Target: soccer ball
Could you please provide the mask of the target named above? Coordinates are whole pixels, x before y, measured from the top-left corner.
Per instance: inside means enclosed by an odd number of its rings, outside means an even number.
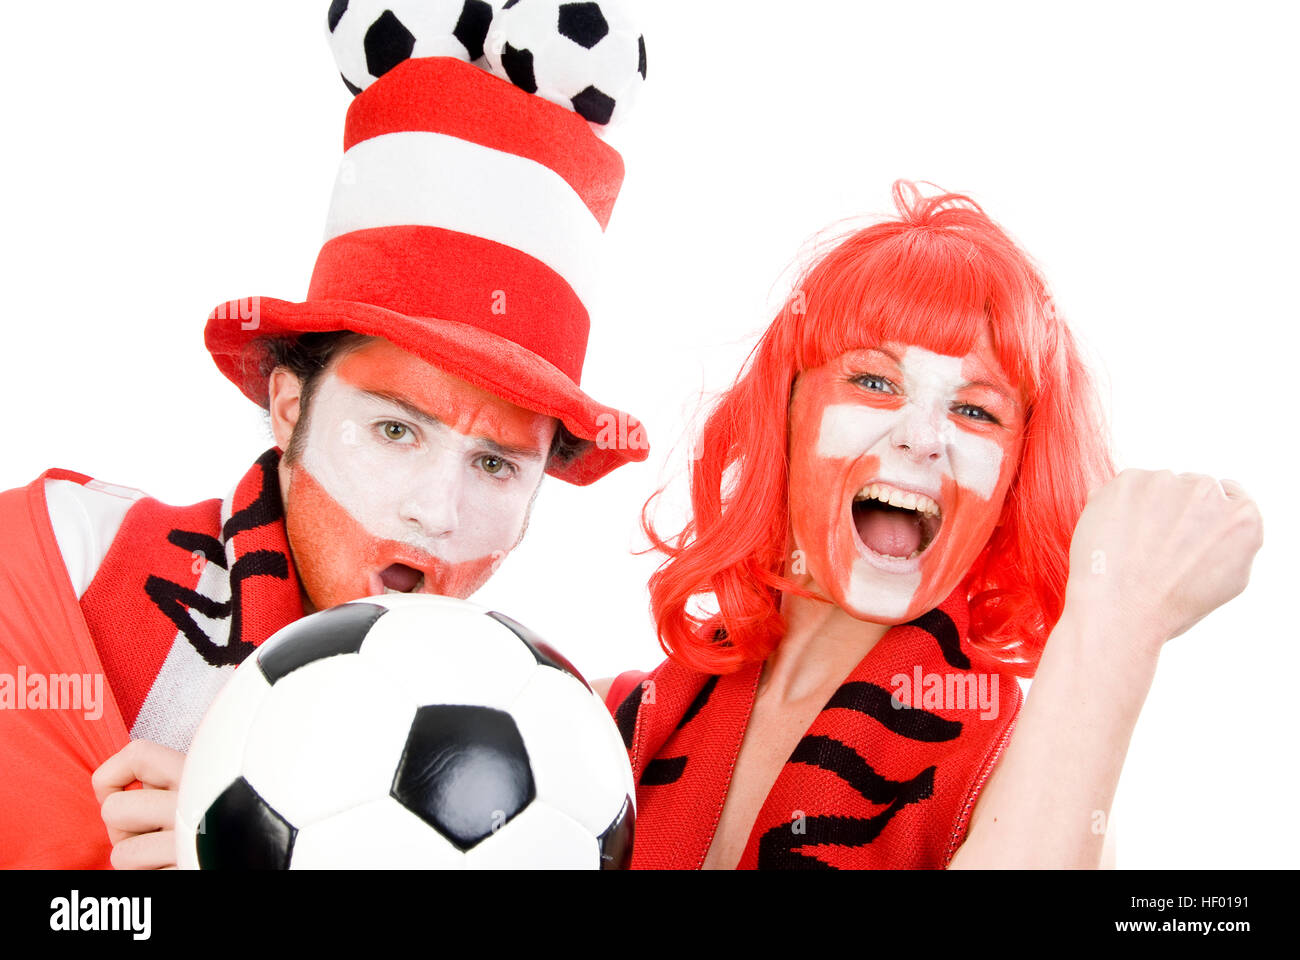
[[[179,789],[176,822],[177,864],[184,868],[623,868],[630,860],[634,819],[634,787],[624,745],[605,706],[564,658],[510,618],[461,600],[425,595],[391,594],[354,601],[302,618],[271,637],[240,665],[204,717],[187,757]]]
[[[332,0],[327,19],[330,45],[344,82],[355,96],[403,60],[415,57],[449,56],[483,65],[484,42],[494,15],[493,5],[486,0]]]
[[[621,4],[613,0],[594,2],[558,2],[554,0],[507,0],[495,17],[486,37],[485,53],[489,70],[524,90],[569,108],[596,124],[617,123],[627,114],[646,76],[645,40]]]

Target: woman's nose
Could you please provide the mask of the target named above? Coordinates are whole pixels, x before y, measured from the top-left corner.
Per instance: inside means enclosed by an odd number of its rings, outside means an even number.
[[[918,463],[933,462],[941,457],[944,443],[942,422],[934,412],[912,404],[908,404],[902,418],[895,427],[891,439],[896,448]]]

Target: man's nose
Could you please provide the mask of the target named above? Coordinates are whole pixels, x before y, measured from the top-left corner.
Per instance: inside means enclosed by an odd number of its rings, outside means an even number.
[[[458,528],[458,509],[461,479],[453,464],[440,463],[425,471],[415,478],[400,504],[400,515],[403,525],[408,527],[414,532],[429,538],[447,537]]]
[[[904,413],[891,434],[891,441],[896,448],[918,463],[929,463],[937,460],[943,455],[944,435],[942,413],[920,405],[909,403],[904,409]]]

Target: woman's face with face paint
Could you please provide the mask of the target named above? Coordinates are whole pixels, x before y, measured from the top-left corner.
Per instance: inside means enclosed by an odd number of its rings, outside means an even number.
[[[961,582],[993,531],[1020,458],[1025,416],[1016,387],[1009,383],[995,357],[986,331],[981,343],[965,357],[940,355],[918,346],[894,343],[849,352],[798,376],[790,405],[790,511],[792,536],[812,578],[833,602],[856,618],[881,623],[903,623],[937,606]]]
[[[383,340],[375,340],[346,354],[323,373],[312,398],[301,455],[287,466],[286,525],[302,586],[316,609],[383,592],[420,592],[465,598],[486,581],[499,561],[520,541],[544,468],[557,421],[516,406],[439,369]]]

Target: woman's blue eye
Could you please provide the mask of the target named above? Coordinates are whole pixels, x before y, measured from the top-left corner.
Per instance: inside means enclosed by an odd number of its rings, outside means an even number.
[[[854,378],[854,382],[863,387],[878,392],[892,392],[892,384],[889,380],[882,376],[874,374],[863,374]],[[868,385],[875,383],[885,386],[883,390],[878,390]]]
[[[984,409],[975,405],[967,404],[962,404],[957,407],[958,411],[966,410],[975,411],[976,415],[970,418],[984,421],[995,423],[1000,422]]]

